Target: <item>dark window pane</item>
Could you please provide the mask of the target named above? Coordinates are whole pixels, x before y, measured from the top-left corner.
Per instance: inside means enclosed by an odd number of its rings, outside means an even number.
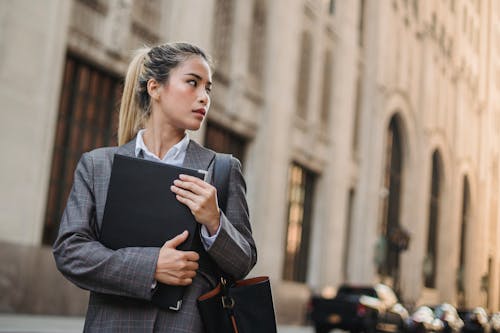
[[[297,109],[297,113],[302,119],[307,119],[307,110],[309,102],[309,93],[311,68],[312,54],[312,48],[313,46],[311,34],[309,31],[303,31],[302,38],[300,46],[301,48],[298,78],[296,97]]]
[[[335,0],[330,0],[329,3],[329,13],[330,15],[334,15],[335,13]]]
[[[331,51],[326,51],[325,53],[323,77],[322,97],[320,114],[321,116],[321,124],[324,129],[328,129],[329,116],[331,104],[332,87],[331,83],[332,79],[332,55]]]
[[[349,194],[347,210],[347,215],[345,231],[344,240],[344,254],[342,264],[342,270],[343,278],[346,282],[348,278],[348,274],[349,251],[349,246],[351,238],[352,226],[353,213],[355,196],[355,191],[352,187],[349,191]]]
[[[362,83],[361,74],[357,77],[356,88],[356,96],[354,112],[353,132],[352,143],[352,148],[354,153],[357,154],[359,147],[359,136],[360,124],[362,101]]]
[[[205,136],[205,146],[217,152],[230,154],[239,159],[243,164],[244,159],[246,144],[246,140],[241,136],[221,126],[208,121]]]
[[[436,287],[437,252],[438,228],[439,209],[441,188],[441,159],[437,151],[433,153],[432,160],[432,169],[431,190],[429,208],[429,223],[427,239],[427,252],[424,264],[424,283],[425,287],[432,288]]]
[[[457,275],[457,303],[459,307],[465,307],[466,303],[465,286],[465,273],[466,259],[467,247],[466,236],[469,228],[469,224],[471,207],[471,202],[470,187],[468,177],[464,175],[463,179],[462,202],[461,217],[460,240],[460,246],[459,265]]]
[[[391,120],[387,131],[386,142],[384,178],[384,184],[385,194],[382,207],[382,220],[380,232],[383,240],[385,249],[378,267],[378,272],[383,276],[387,276],[392,278],[396,289],[400,287],[398,286],[399,272],[399,255],[401,250],[399,247],[397,240],[402,230],[400,224],[399,218],[402,182],[403,158],[403,150],[401,137],[398,117],[394,116]]]
[[[315,175],[311,172],[296,164],[291,164],[289,171],[288,198],[288,214],[286,236],[285,259],[283,271],[283,279],[301,282],[305,282],[307,277],[307,271],[311,228],[312,206]]]
[[[64,207],[72,185],[74,169],[82,153],[100,146],[116,145],[116,124],[110,121],[118,121],[113,116],[120,97],[121,83],[119,79],[100,70],[86,63],[75,57],[68,55],[66,62],[59,107],[59,113],[54,144],[48,198],[46,209],[43,244],[51,244],[55,239]]]
[[[365,0],[360,0],[358,28],[358,42],[359,46],[363,47],[364,45],[364,27],[365,21],[364,23],[365,7]]]

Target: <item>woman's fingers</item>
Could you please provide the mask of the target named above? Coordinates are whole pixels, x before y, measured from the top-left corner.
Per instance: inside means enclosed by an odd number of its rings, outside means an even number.
[[[217,201],[217,196],[216,189],[212,186],[207,183],[208,187],[201,187],[197,184],[185,181],[175,180],[173,185],[171,187],[171,191],[181,197],[188,199],[193,202],[203,206],[208,202],[213,201],[215,204]]]
[[[166,284],[173,285],[188,285],[192,283],[192,279],[197,275],[196,270],[198,266],[197,264],[191,266],[191,269],[180,270],[172,269],[167,269],[158,271],[155,275],[156,280]]]
[[[188,192],[191,192],[197,195],[208,195],[210,192],[210,187],[203,186],[197,183],[189,181],[183,181],[178,179],[174,181],[174,186]]]
[[[183,257],[184,255],[183,259],[190,261],[195,261],[195,262],[199,260],[199,254],[197,252],[193,251],[182,251]]]
[[[174,186],[170,189],[176,194],[176,199],[180,202],[187,206],[190,210],[195,216],[199,213],[206,207],[210,207],[211,206],[206,204],[210,201],[210,197],[201,196]]]
[[[180,195],[176,195],[176,199],[180,202],[187,206],[191,211],[194,214],[197,210],[199,206],[195,201],[189,198],[184,197]]]
[[[165,242],[164,246],[171,248],[176,248],[180,245],[187,239],[189,234],[187,230],[185,230],[185,231],[171,239]]]
[[[193,176],[182,174],[180,174],[179,178],[181,181],[190,182],[195,184],[199,186],[199,187],[206,188],[210,187],[211,185],[203,180],[202,180],[199,178]]]
[[[197,200],[199,198],[199,194],[197,194],[193,192],[174,185],[171,186],[171,191],[173,192],[179,196],[189,199],[193,201]]]
[[[160,274],[159,279],[157,277],[157,280],[165,284],[171,285],[184,286],[190,285],[192,282],[192,280],[196,274],[195,272],[193,276],[187,277],[180,277],[175,275],[170,272],[166,272],[162,274]]]
[[[205,225],[212,234],[212,231],[217,229],[219,225],[220,213],[217,201],[217,191],[215,187],[195,177],[184,175],[179,175],[180,179],[175,180],[173,186],[172,184],[171,189],[176,195],[177,200],[187,206],[198,222]]]
[[[187,236],[187,231],[170,240],[165,243],[160,250],[155,273],[155,279],[160,282],[171,285],[188,285],[192,283],[192,279],[196,276],[196,272],[199,267],[198,261],[199,259],[199,254],[194,251],[183,251],[175,249],[176,242],[182,241],[182,237]]]
[[[186,274],[190,275],[198,270],[199,266],[198,262],[192,261],[179,262],[181,261],[175,263],[171,263],[168,265],[161,265],[158,269],[157,267],[157,272],[162,273],[167,273],[167,272],[173,275],[178,277],[183,275]]]
[[[188,272],[192,271],[192,272],[196,271],[199,267],[199,265],[197,261],[186,261],[181,263],[180,263],[178,271],[181,272]]]

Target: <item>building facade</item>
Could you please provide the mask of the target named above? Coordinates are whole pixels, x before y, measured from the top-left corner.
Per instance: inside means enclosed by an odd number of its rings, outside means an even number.
[[[438,2],[410,0],[368,0],[346,1],[324,0],[148,0],[53,0],[41,2],[23,1],[0,1],[0,54],[1,152],[5,158],[0,167],[0,260],[0,291],[9,296],[0,302],[0,311],[79,314],[85,310],[86,294],[66,283],[55,269],[50,250],[67,197],[75,164],[83,151],[116,143],[117,111],[122,80],[133,49],[166,41],[186,40],[204,47],[215,59],[213,100],[206,125],[190,136],[216,150],[232,153],[243,161],[254,235],[260,259],[251,275],[270,275],[280,323],[301,323],[309,291],[346,282],[363,283],[386,282],[394,287],[407,305],[445,301],[461,306],[484,306],[497,312],[500,308],[499,182],[500,118],[500,6],[495,0],[445,0]],[[64,290],[53,294],[54,285]]]

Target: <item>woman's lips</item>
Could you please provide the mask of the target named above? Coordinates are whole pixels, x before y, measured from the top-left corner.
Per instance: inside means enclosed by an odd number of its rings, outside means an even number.
[[[193,112],[197,113],[203,116],[207,115],[206,114],[206,110],[205,108],[201,108],[199,109],[193,110]]]

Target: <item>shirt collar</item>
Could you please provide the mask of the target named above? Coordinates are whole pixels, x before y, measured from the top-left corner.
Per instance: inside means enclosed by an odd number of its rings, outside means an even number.
[[[190,140],[188,134],[186,133],[182,140],[176,144],[161,158],[157,156],[150,151],[145,144],[143,140],[143,135],[146,129],[141,129],[137,134],[136,144],[135,149],[135,156],[139,158],[141,151],[148,155],[153,156],[160,160],[164,159],[168,156],[171,158],[175,158],[181,154],[186,152]]]

